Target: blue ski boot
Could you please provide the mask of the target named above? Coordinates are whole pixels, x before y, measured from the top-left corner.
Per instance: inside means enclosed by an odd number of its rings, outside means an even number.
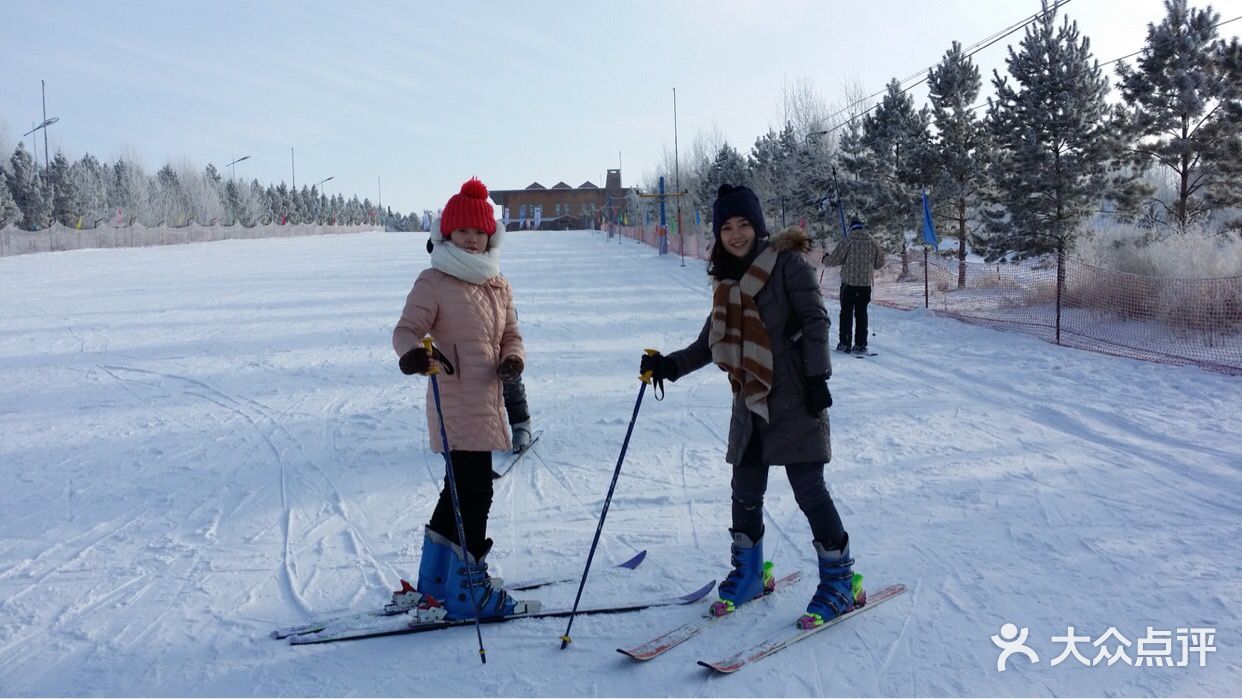
[[[771,592],[774,588],[775,581],[772,571],[773,563],[763,561],[762,536],[754,542],[745,534],[730,529],[733,539],[731,550],[731,562],[734,568],[718,587],[719,600],[711,605],[708,613],[712,616],[723,616],[734,612],[737,607]]]
[[[852,572],[854,561],[850,555],[848,534],[840,550],[826,550],[818,540],[813,541],[817,555],[820,581],[816,591],[806,611],[795,624],[802,629],[809,629],[823,624],[835,617],[849,612],[866,604],[866,594],[862,587],[863,576]]]
[[[429,528],[425,526],[425,534],[416,587],[405,580],[401,580],[402,588],[394,592],[392,599],[384,608],[387,613],[394,614],[417,608],[442,607],[447,588],[447,578],[452,542]]]
[[[487,574],[487,564],[484,560],[492,548],[492,541],[487,539],[485,552],[477,557],[463,551],[461,547],[451,543],[446,595],[444,602],[448,619],[474,619],[477,604],[479,619],[537,612],[542,608],[541,602],[533,601],[514,600],[499,584],[500,580],[490,578]]]

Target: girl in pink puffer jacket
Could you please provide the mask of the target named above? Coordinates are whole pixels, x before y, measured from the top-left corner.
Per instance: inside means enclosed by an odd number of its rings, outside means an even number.
[[[458,538],[447,476],[425,534],[417,586],[395,594],[393,604],[415,606],[430,616],[443,611],[450,618],[469,618],[475,615],[468,578],[472,577],[481,618],[533,611],[537,604],[515,601],[487,577],[485,558],[493,543],[485,534],[493,495],[491,451],[512,448],[502,394],[502,381],[518,377],[524,368],[524,351],[510,285],[499,273],[498,253],[504,230],[497,225],[484,183],[472,178],[451,198],[431,230],[431,267],[418,276],[392,336],[403,374],[427,374],[434,365],[440,368],[438,378],[444,422],[457,488],[465,537],[464,548]],[[441,427],[428,381],[427,412],[432,450],[443,454]],[[429,333],[435,341],[435,352],[429,354],[421,342]]]

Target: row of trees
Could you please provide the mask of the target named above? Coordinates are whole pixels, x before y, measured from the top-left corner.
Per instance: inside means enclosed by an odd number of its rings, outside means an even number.
[[[100,161],[88,153],[72,164],[60,151],[44,169],[19,142],[6,168],[0,166],[0,228],[13,223],[26,230],[44,229],[55,222],[74,228],[93,228],[99,225],[130,225],[136,222],[149,226],[185,226],[192,221],[204,225],[239,225],[315,223],[329,225],[383,224],[398,230],[409,230],[418,218],[381,210],[367,198],[328,196],[314,187],[290,188],[283,182],[265,187],[256,180],[225,179],[211,163],[200,171],[188,165],[177,167],[165,165],[153,176],[147,175],[139,164],[122,157],[111,163]]]
[[[1101,212],[1137,226],[1242,230],[1236,208],[1242,205],[1242,45],[1218,38],[1219,13],[1189,7],[1186,0],[1166,0],[1167,15],[1159,25],[1149,25],[1147,39],[1133,66],[1123,62],[1117,66],[1116,101],[1110,101],[1111,84],[1078,27],[1045,2],[1042,12],[1032,18],[1018,47],[1009,46],[1006,75],[993,72],[994,97],[977,105],[983,82],[969,52],[956,42],[928,72],[929,104],[919,108],[901,82],[894,79],[872,109],[856,88],[846,88],[847,107],[834,112],[806,85],[784,92],[785,127],[760,136],[745,156],[718,136],[700,136],[681,167],[690,207],[707,212],[720,182],[747,182],[759,193],[770,216],[809,221],[821,236],[837,229],[833,193],[840,195],[848,214],[861,216],[891,250],[903,249],[921,220],[921,192],[929,192],[938,229],[959,238],[959,256],[964,260],[968,243],[991,260],[1037,256],[1069,243]],[[674,163],[667,153],[656,174],[671,178]]]

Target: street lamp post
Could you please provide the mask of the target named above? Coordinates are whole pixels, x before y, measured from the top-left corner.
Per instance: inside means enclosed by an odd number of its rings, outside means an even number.
[[[47,123],[46,106],[46,85],[45,81],[41,80],[42,102],[42,108],[44,123]],[[45,171],[50,168],[48,161],[48,143],[47,130],[45,127],[43,132],[45,144]]]
[[[37,167],[37,132],[42,129],[46,138],[47,127],[60,121],[58,117],[45,118],[41,123],[22,135],[23,138],[28,135],[32,135],[33,156]],[[49,168],[48,160],[46,140],[45,141],[45,170]]]
[[[250,158],[250,155],[244,155],[234,160],[224,167],[231,167],[232,169],[231,179],[235,179],[235,165],[240,162],[244,161]]]

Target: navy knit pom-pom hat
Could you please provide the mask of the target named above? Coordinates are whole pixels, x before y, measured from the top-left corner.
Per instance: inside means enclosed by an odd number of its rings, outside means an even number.
[[[764,237],[768,235],[760,202],[758,198],[750,188],[740,185],[721,184],[718,190],[718,195],[713,204],[712,212],[712,234],[718,241],[723,223],[733,216],[740,216],[750,222],[758,237]]]

